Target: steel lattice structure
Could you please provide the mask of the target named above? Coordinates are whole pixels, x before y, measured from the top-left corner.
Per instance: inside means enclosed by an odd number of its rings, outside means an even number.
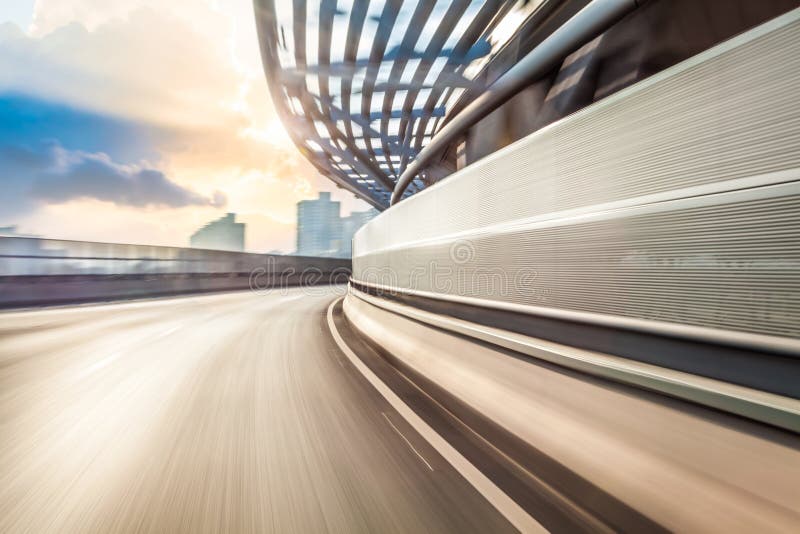
[[[346,1],[324,0],[320,2],[255,0],[256,17],[264,65],[274,105],[296,145],[321,173],[381,210],[387,208],[397,178],[443,124],[465,90],[476,86],[479,73],[540,1],[466,0],[354,0]],[[409,196],[437,179],[435,165],[420,174],[405,192]]]

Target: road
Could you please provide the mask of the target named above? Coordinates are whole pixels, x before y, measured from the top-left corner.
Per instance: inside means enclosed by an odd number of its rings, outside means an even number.
[[[0,313],[0,532],[508,532],[513,528],[404,421],[347,360],[330,337],[324,314],[333,297],[332,289],[259,293],[247,292],[17,312]]]

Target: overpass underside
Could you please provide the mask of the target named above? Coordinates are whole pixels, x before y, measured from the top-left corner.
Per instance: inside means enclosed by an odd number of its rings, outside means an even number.
[[[302,154],[326,177],[380,209],[423,190],[504,147],[799,6],[797,0],[540,0],[521,2],[488,1],[420,2],[361,2],[337,6],[335,2],[285,4],[268,0],[255,0],[256,19],[270,95],[286,127]]]

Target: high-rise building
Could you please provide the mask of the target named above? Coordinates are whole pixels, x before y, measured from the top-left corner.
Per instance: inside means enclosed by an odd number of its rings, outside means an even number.
[[[330,192],[321,192],[318,199],[300,201],[297,205],[297,254],[309,256],[335,256],[341,246],[341,233],[340,202],[331,200]]]
[[[380,213],[376,209],[372,208],[368,210],[359,212],[353,212],[347,217],[341,219],[342,236],[338,255],[342,257],[350,257],[352,254],[352,239],[358,229]]]
[[[190,247],[197,248],[234,251],[244,251],[245,224],[235,222],[235,213],[229,213],[224,216],[207,224],[193,234],[190,239]]]
[[[364,224],[378,214],[378,210],[372,209],[361,212],[353,212],[347,217],[340,217],[340,203],[331,199],[330,192],[321,192],[318,199],[301,201],[297,205],[297,255],[349,257],[352,251],[352,238],[356,231]]]

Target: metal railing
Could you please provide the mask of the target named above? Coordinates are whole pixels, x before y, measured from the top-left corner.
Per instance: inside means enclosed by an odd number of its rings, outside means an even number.
[[[420,152],[404,171],[396,183],[391,198],[391,205],[396,204],[402,197],[406,189],[427,164],[470,128],[536,79],[544,75],[566,56],[607,29],[637,6],[636,0],[594,0],[519,61],[483,93],[447,123]]]
[[[0,237],[0,276],[120,275],[252,273],[255,269],[266,269],[272,273],[290,269],[300,270],[311,267],[327,272],[344,267],[349,268],[350,261],[346,259],[274,255],[173,247],[75,241],[19,237]]]

